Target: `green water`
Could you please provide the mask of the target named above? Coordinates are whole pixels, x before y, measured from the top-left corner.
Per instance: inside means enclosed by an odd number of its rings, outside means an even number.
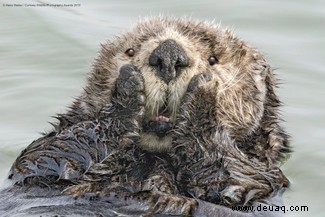
[[[43,132],[51,128],[49,121],[54,121],[51,116],[64,111],[73,99],[82,89],[86,73],[89,69],[100,43],[126,30],[141,17],[154,16],[161,14],[166,16],[187,17],[203,20],[213,20],[231,28],[241,37],[261,50],[271,65],[275,68],[281,83],[278,93],[284,103],[282,110],[284,125],[292,137],[291,142],[294,149],[292,156],[282,168],[292,183],[284,198],[286,206],[308,206],[308,212],[289,212],[287,216],[325,216],[324,200],[325,188],[325,147],[323,143],[325,139],[325,84],[325,1],[309,0],[281,0],[211,1],[177,1],[173,0],[157,1],[125,1],[109,1],[105,0],[81,1],[76,0],[66,1],[42,1],[48,3],[57,3],[80,4],[80,6],[56,8],[50,7],[7,7],[2,4],[25,3],[40,3],[41,1],[24,1],[0,0],[0,178],[4,179],[12,163],[21,150],[39,136]]]

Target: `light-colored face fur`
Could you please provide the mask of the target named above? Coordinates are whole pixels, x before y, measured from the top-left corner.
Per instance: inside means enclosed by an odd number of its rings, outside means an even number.
[[[154,119],[158,114],[160,108],[166,105],[171,113],[170,119],[174,122],[182,98],[192,77],[197,74],[209,71],[213,73],[213,79],[209,85],[216,85],[215,91],[217,117],[210,117],[215,118],[237,138],[244,137],[250,134],[259,126],[264,110],[267,89],[265,80],[268,75],[273,91],[273,76],[269,66],[258,51],[248,45],[240,39],[234,36],[232,32],[213,24],[177,19],[157,19],[141,21],[132,31],[128,32],[103,46],[88,78],[88,85],[85,89],[85,94],[79,98],[80,106],[85,114],[99,109],[110,100],[111,94],[115,80],[118,76],[119,68],[126,64],[134,64],[144,76],[145,83],[146,101],[145,118],[149,120]],[[157,69],[149,64],[149,56],[161,43],[169,39],[173,40],[185,50],[190,65],[181,69],[177,77],[168,83],[164,82],[157,74]],[[153,133],[142,132],[140,145],[145,149],[157,151],[168,149],[171,143],[171,137],[167,135],[161,138]],[[210,65],[208,59],[211,55],[218,59],[218,64]],[[134,49],[135,55],[130,57],[125,53],[130,48]]]

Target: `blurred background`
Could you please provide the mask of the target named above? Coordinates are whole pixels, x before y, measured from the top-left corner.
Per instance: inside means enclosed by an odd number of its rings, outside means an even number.
[[[278,93],[285,104],[282,108],[283,124],[292,137],[291,142],[294,151],[288,161],[281,168],[291,181],[291,187],[284,195],[285,205],[290,206],[308,206],[308,211],[287,212],[287,216],[325,216],[324,200],[325,190],[325,149],[324,145],[325,137],[325,96],[325,0],[289,0],[285,1],[277,0],[270,1],[262,0],[230,1],[222,0],[180,1],[170,0],[159,1],[143,0],[139,1],[125,0],[120,1],[102,0],[85,1],[79,0],[44,0],[40,1],[30,0],[19,1],[1,0],[0,5],[0,180],[4,179],[14,160],[23,148],[52,127],[48,122],[55,121],[51,116],[65,111],[67,107],[81,91],[85,81],[85,76],[89,69],[101,43],[127,30],[138,20],[145,17],[161,15],[179,17],[188,17],[201,20],[212,20],[234,30],[237,34],[262,52],[276,72],[280,82]],[[28,6],[23,4],[43,4],[41,3],[62,4],[76,4],[69,7]],[[7,4],[22,4],[22,6],[11,6]]]

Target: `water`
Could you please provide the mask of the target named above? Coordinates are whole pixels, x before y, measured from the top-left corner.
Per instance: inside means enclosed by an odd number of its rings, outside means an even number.
[[[303,1],[305,0],[271,1],[256,0],[236,1],[176,1],[172,0],[158,1],[145,0],[141,1],[77,1],[41,1],[50,3],[77,3],[81,6],[60,8],[42,7],[3,7],[4,2],[13,4],[13,1],[0,0],[0,178],[4,179],[12,163],[21,150],[39,136],[41,132],[51,129],[49,122],[54,120],[51,116],[64,111],[71,102],[81,91],[85,80],[85,74],[89,69],[100,43],[126,30],[141,17],[154,16],[161,14],[166,16],[187,17],[203,20],[213,20],[231,28],[241,37],[261,50],[270,63],[274,67],[282,83],[278,92],[284,104],[282,111],[286,129],[292,136],[291,143],[294,149],[292,156],[282,168],[293,184],[283,197],[287,206],[308,206],[308,212],[289,212],[287,216],[325,216],[324,202],[325,186],[324,166],[325,162],[324,130],[325,116],[325,86],[325,51],[325,1],[317,0]],[[40,1],[18,1],[14,3],[40,3]]]

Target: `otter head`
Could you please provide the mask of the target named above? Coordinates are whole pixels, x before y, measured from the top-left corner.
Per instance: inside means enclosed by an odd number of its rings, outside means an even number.
[[[126,33],[110,42],[104,44],[93,66],[93,70],[89,75],[88,82],[84,93],[75,103],[72,108],[73,112],[90,116],[97,111],[110,100],[112,90],[120,68],[126,64],[135,65],[143,75],[145,83],[146,101],[145,115],[140,145],[146,149],[156,151],[167,150],[171,143],[171,137],[169,131],[175,123],[175,119],[183,96],[191,79],[196,75],[208,71],[214,75],[210,85],[215,85],[216,109],[216,118],[230,133],[235,140],[244,140],[261,128],[271,135],[267,142],[274,141],[270,146],[278,146],[285,139],[276,133],[278,127],[277,123],[278,119],[277,109],[279,102],[274,92],[275,82],[272,71],[267,63],[259,52],[234,35],[231,31],[212,24],[178,19],[168,19],[158,18],[143,21],[134,27],[132,31]]]

